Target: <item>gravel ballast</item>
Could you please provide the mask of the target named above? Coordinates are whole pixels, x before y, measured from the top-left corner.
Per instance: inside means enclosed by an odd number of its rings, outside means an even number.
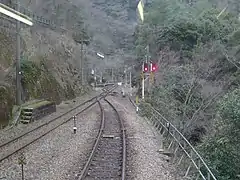
[[[148,124],[145,120],[137,115],[133,107],[130,103],[127,98],[118,98],[112,97],[108,99],[119,109],[121,116],[124,120],[126,130],[127,134],[127,165],[128,163],[127,170],[127,179],[146,180],[182,180],[183,178],[176,176],[174,166],[167,161],[169,159],[164,155],[159,153],[158,151],[160,147],[161,139],[160,135],[157,132],[152,125]]]
[[[92,92],[91,94],[80,97],[78,97],[74,99],[62,102],[62,103],[56,106],[56,112],[44,117],[44,118],[37,120],[36,121],[26,125],[22,124],[20,124],[17,126],[10,129],[6,129],[0,130],[0,143],[6,142],[7,141],[28,131],[33,129],[38,126],[45,123],[58,116],[66,112],[94,96],[101,93],[100,91],[98,92]],[[70,117],[71,116],[77,111],[70,113]]]
[[[24,167],[25,179],[30,180],[75,180],[79,175],[87,159],[96,137],[100,126],[100,108],[97,104],[77,117],[77,134],[73,134],[73,121],[68,122],[29,146],[23,150],[27,163]],[[184,179],[176,175],[174,166],[169,163],[167,157],[159,153],[161,138],[155,129],[142,118],[137,115],[134,108],[127,98],[115,97],[108,97],[107,99],[117,108],[121,117],[124,121],[127,135],[127,179],[146,180],[181,180]],[[18,158],[21,153],[18,153],[0,163],[0,178],[5,177],[10,180],[21,180],[21,168],[18,164]],[[111,110],[110,107],[104,106],[105,111]]]
[[[100,119],[100,111],[97,103],[95,106],[88,110],[83,113],[77,117],[77,133],[73,135],[73,122],[71,121],[67,123],[55,130],[36,142],[30,145],[24,149],[24,155],[25,155],[27,164],[24,168],[25,176],[27,180],[58,180],[73,179],[81,170],[84,164],[87,157],[87,153],[91,148],[95,140],[98,130]],[[20,152],[3,161],[0,165],[0,178],[6,176],[6,179],[11,180],[21,180],[21,169],[18,163],[18,159]]]

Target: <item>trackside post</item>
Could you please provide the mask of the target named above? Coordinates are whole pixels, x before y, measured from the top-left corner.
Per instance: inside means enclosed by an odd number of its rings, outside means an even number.
[[[18,162],[20,166],[21,165],[22,179],[23,180],[24,180],[24,168],[23,168],[25,164],[26,166],[26,159],[24,155],[25,154],[20,154],[22,155],[18,158]]]
[[[73,127],[73,131],[75,135],[76,133],[77,128],[76,125],[76,116],[73,116],[73,124],[74,122]]]
[[[139,110],[138,103],[139,105],[139,98],[137,94],[136,99],[136,112],[140,111]]]

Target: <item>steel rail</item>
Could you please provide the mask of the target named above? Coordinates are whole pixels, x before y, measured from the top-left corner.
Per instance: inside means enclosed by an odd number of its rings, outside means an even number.
[[[100,108],[101,112],[101,124],[96,140],[92,150],[86,163],[78,179],[79,180],[83,180],[85,177],[88,171],[92,160],[94,156],[98,146],[103,133],[105,121],[104,116],[104,111],[102,107],[102,106],[98,100],[98,104]]]
[[[107,92],[102,92],[102,93],[98,95],[91,98],[92,99],[87,100],[79,105],[78,105],[70,110],[64,113],[63,113],[60,115],[41,125],[35,128],[24,133],[23,134],[16,137],[8,141],[1,144],[0,143],[0,148],[1,148],[21,138],[38,129],[40,129],[40,128],[49,124],[52,122],[53,122],[66,115],[80,107],[88,103],[101,96],[105,93]]]
[[[47,131],[38,137],[30,141],[26,144],[21,147],[20,147],[16,149],[12,152],[1,158],[0,161],[1,162],[9,157],[23,149],[48,134],[59,127],[68,122],[73,118],[71,117],[59,124]],[[86,107],[77,113],[76,115],[78,115],[82,113],[94,105],[99,101],[97,98],[101,99],[106,97],[109,93],[115,89],[117,87],[113,87],[112,89],[106,92],[101,93],[101,94],[96,96],[90,99],[92,99],[92,100],[96,99],[96,100]],[[10,143],[19,139],[20,138],[30,133],[30,131],[20,136],[19,137],[9,141]],[[8,145],[9,143],[3,143],[5,144],[4,146]],[[59,115],[58,118],[63,116]],[[38,127],[34,129],[39,129],[39,127]],[[31,130],[32,133],[34,130]],[[53,119],[56,120],[56,118]],[[44,123],[47,124],[49,123]],[[65,112],[64,114],[66,114]],[[41,126],[42,128],[42,125]]]
[[[122,180],[125,180],[126,176],[126,157],[127,159],[126,152],[126,133],[123,120],[121,119],[119,114],[117,110],[110,101],[109,101],[105,98],[104,100],[111,106],[117,115],[119,122],[120,120],[122,133],[123,148],[122,161],[123,159],[122,164]]]
[[[100,105],[101,113],[101,126],[98,134],[93,148],[85,165],[78,179],[78,180],[82,180],[85,178],[91,164],[91,162],[95,154],[101,138],[104,130],[105,119],[104,118],[104,111],[100,102],[101,101],[98,101],[99,107]],[[117,118],[121,125],[122,135],[123,146],[122,163],[121,179],[124,180],[125,180],[126,174],[125,176],[126,168],[126,137],[124,125],[122,119],[121,119],[119,114],[117,110],[108,100],[104,98],[104,99],[112,108],[116,114],[117,116]]]
[[[150,107],[152,111],[152,115],[156,118],[157,118],[157,122],[160,123],[163,128],[167,131],[170,129],[169,133],[172,137],[177,143],[178,145],[183,151],[190,160],[194,166],[197,170],[200,176],[205,180],[209,180],[214,179],[212,180],[217,180],[217,179],[212,172],[201,156],[186,138],[174,125],[170,122],[159,112],[151,106]],[[202,168],[201,164],[203,165],[207,172],[207,177],[205,177],[205,176],[201,169]],[[129,97],[130,102],[135,106],[133,107],[137,107],[137,106],[131,98]],[[191,163],[190,163],[186,173],[186,175],[188,174],[191,166]],[[189,153],[185,146],[186,144],[189,149],[190,147],[191,152]],[[195,161],[193,157],[193,156],[193,152],[197,157]],[[160,119],[159,121],[159,116],[163,121],[162,123]],[[179,142],[182,140],[184,143],[184,145],[182,145],[182,142]],[[178,147],[177,147],[174,152],[176,153]],[[177,138],[177,134],[180,138],[180,139]],[[198,175],[196,179],[200,178],[199,177]],[[167,126],[168,123],[168,128]]]

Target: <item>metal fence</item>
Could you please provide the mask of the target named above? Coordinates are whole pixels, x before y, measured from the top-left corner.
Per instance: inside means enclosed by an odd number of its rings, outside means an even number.
[[[165,140],[166,144],[164,145],[168,151],[172,152],[174,155],[172,162],[183,168],[184,172],[184,177],[187,178],[198,180],[200,179],[205,180],[217,180],[217,179],[212,172],[208,166],[200,155],[196,150],[184,136],[177,128],[159,113],[159,112],[149,105],[147,109],[148,113],[149,115],[150,113],[150,121],[153,123],[154,127],[158,129],[163,137],[165,137]],[[137,107],[133,100],[129,97],[129,98],[133,105],[137,108]],[[143,112],[139,107],[138,109],[139,113]]]

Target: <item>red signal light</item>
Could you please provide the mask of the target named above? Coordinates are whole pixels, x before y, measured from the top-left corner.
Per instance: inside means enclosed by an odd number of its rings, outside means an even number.
[[[151,72],[155,72],[157,70],[157,66],[156,63],[151,63]]]
[[[145,63],[143,65],[143,72],[148,72],[148,65],[149,64]]]

